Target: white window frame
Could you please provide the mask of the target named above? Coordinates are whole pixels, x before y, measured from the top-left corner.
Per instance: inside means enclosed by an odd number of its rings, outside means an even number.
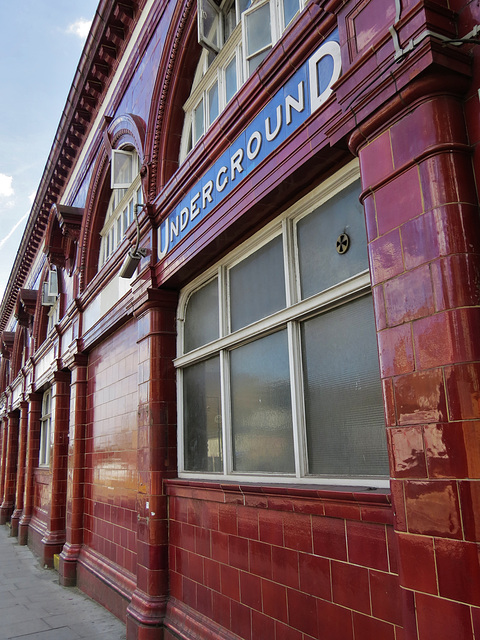
[[[329,477],[306,474],[307,464],[306,431],[301,361],[300,322],[349,301],[371,294],[370,273],[367,269],[328,289],[302,300],[298,272],[298,256],[294,238],[294,227],[303,218],[359,178],[358,162],[353,161],[346,168],[330,178],[269,225],[227,256],[226,260],[210,269],[182,290],[179,303],[177,322],[177,357],[174,362],[177,372],[178,446],[178,463],[179,477],[261,482],[267,481],[305,483],[382,487],[389,487],[388,477]],[[234,472],[232,468],[233,462],[232,430],[230,421],[229,382],[227,363],[229,350],[267,335],[282,328],[287,328],[291,377],[293,435],[295,458],[295,474],[250,474]],[[220,355],[222,406],[224,474],[185,470],[184,461],[183,368],[208,359]],[[283,238],[284,260],[286,284],[286,308],[234,332],[229,332],[229,315],[228,270],[280,234]],[[219,324],[220,338],[184,354],[184,323],[189,297],[216,276],[219,284]]]
[[[53,406],[52,389],[50,388],[44,392],[42,400],[42,408],[40,420],[40,434],[39,457],[39,467],[49,467],[51,458],[51,449],[53,442]]]

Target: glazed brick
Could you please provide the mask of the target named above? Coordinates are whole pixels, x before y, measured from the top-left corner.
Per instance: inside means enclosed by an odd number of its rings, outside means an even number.
[[[374,311],[376,326],[377,331],[381,331],[387,327],[386,311],[385,304],[385,299],[384,294],[383,285],[380,285],[373,288],[372,291],[374,307]]]
[[[297,551],[279,547],[272,547],[272,574],[273,580],[290,587],[297,589],[299,588],[298,555]]]
[[[442,312],[430,317],[417,320],[413,323],[413,330],[416,359],[418,368],[425,369],[455,363],[480,360],[480,343],[476,338],[480,332],[480,309],[464,308]]]
[[[249,570],[248,563],[248,540],[246,539],[235,536],[229,536],[229,564],[241,570],[247,571]]]
[[[431,264],[431,271],[436,303],[436,310],[440,311],[465,306],[476,306],[480,304],[480,288],[477,284],[480,280],[480,261],[478,255],[464,254],[458,254],[442,258]]]
[[[464,427],[462,423],[445,423],[447,424],[429,425],[424,428],[424,438],[428,469],[429,476],[433,478],[464,478],[469,476],[467,454],[464,437]]]
[[[378,229],[381,236],[400,226],[409,220],[421,214],[423,210],[422,195],[418,170],[416,165],[403,173],[397,176],[390,182],[376,191],[375,195]]]
[[[212,618],[213,614],[212,591],[201,584],[197,584],[197,607],[198,612],[209,618]]]
[[[476,202],[476,197],[470,157],[466,154],[443,153],[435,155],[424,160],[419,166],[422,191],[426,211],[445,204],[457,202],[473,204]]]
[[[286,547],[294,549],[298,551],[312,552],[312,525],[310,516],[297,514],[284,514],[283,517],[284,541]]]
[[[242,537],[258,540],[259,536],[258,509],[245,508],[238,512],[238,521],[237,525],[238,529],[238,535]]]
[[[367,237],[367,241],[371,242],[378,237],[378,233],[376,215],[375,198],[374,193],[369,193],[363,200]]]
[[[314,552],[316,555],[339,560],[347,560],[345,523],[343,519],[330,518],[324,517],[313,518],[312,524],[313,532]]]
[[[289,624],[294,628],[312,636],[318,637],[318,627],[317,618],[316,599],[312,596],[291,589],[287,589],[287,604],[289,620]]]
[[[301,591],[326,600],[332,600],[330,561],[324,558],[309,554],[299,553],[299,567],[300,589]]]
[[[249,552],[250,572],[256,575],[271,579],[272,575],[272,551],[270,545],[260,542],[249,540]]]
[[[392,463],[392,475],[396,478],[427,478],[427,472],[426,459],[425,454],[423,436],[423,428],[419,426],[410,426],[399,428],[387,428],[387,437]]]
[[[445,390],[444,386],[443,373],[441,369],[434,369],[429,371],[415,372],[394,379],[394,387],[397,421],[399,425],[434,423],[446,421],[448,416]]]
[[[229,538],[228,534],[217,531],[211,531],[212,553],[212,557],[219,562],[226,564],[228,564],[228,542]]]
[[[396,425],[395,400],[394,396],[393,383],[393,379],[382,379],[382,386],[384,401],[384,406],[386,425],[387,427]]]
[[[347,529],[347,538],[348,558],[351,563],[373,568],[384,571],[388,571],[387,544],[385,526],[379,525],[347,521],[346,525]]]
[[[251,630],[251,618],[252,614],[251,609],[238,602],[232,601],[231,604],[231,630],[238,635],[244,640],[253,640]]]
[[[444,480],[435,480],[430,482],[408,481],[405,485],[405,499],[408,528],[408,532],[452,538],[462,538],[462,530],[458,495],[456,483]]]
[[[207,557],[211,557],[211,533],[209,529],[199,527],[195,527],[195,550],[197,554]]]
[[[379,353],[380,371],[382,378],[408,373],[414,371],[415,367],[415,363],[411,325],[407,324],[380,331],[377,335]]]
[[[257,611],[252,611],[252,638],[254,639],[260,638],[263,640],[275,640],[275,621],[272,619],[262,614]]]
[[[331,565],[332,573],[332,579],[333,601],[337,604],[347,607],[347,608],[367,614],[371,613],[368,571],[366,568],[335,561],[332,561]]]
[[[321,600],[317,600],[317,614],[318,620],[319,638],[328,638],[328,640],[353,640],[353,612],[349,610],[332,603]]]
[[[238,569],[231,567],[232,566],[220,564],[221,590],[222,594],[234,600],[240,600],[240,578]]]
[[[434,548],[434,541],[432,537],[400,533],[397,534],[399,557],[399,574],[400,584],[408,589],[437,595],[438,593]]]
[[[353,613],[353,621],[355,640],[372,640],[373,637],[376,640],[395,640],[395,631],[393,626],[385,622],[354,612]]]
[[[445,245],[445,241],[441,241],[446,232],[441,226],[441,221],[434,211],[429,211],[412,220],[409,221],[403,225],[400,231],[406,269],[410,270],[437,259],[441,253],[440,244]]]
[[[240,598],[241,602],[249,607],[258,611],[262,610],[261,579],[257,576],[244,572],[240,572]]]
[[[275,622],[275,636],[276,640],[303,640],[303,635],[301,632],[291,628],[289,625],[279,622]]]
[[[443,539],[436,539],[435,544],[435,550],[439,589],[439,595],[448,599],[480,606],[480,572],[478,547],[476,543]]]
[[[211,559],[205,558],[204,561],[204,584],[209,588],[218,592],[222,591],[221,590],[220,567],[220,564]]]
[[[460,500],[462,515],[462,519],[465,539],[469,541],[480,542],[480,482],[465,480],[458,483],[459,487]]]
[[[388,325],[393,326],[432,314],[435,310],[435,304],[429,266],[425,265],[396,277],[390,280],[384,284],[385,301]]]
[[[230,629],[231,623],[231,618],[230,609],[231,603],[230,599],[220,593],[213,591],[212,594],[212,605],[215,619],[219,624],[227,629]]]
[[[445,379],[449,410],[450,420],[467,420],[480,418],[480,363],[474,363],[464,364],[460,363],[445,367]]]
[[[404,272],[403,256],[399,230],[396,229],[370,243],[368,247],[372,278],[372,284],[377,285]]]
[[[224,504],[219,507],[219,530],[224,533],[227,533],[237,535],[237,506],[229,504]]]
[[[369,575],[370,579],[370,586],[372,602],[372,613],[373,617],[383,620],[392,624],[402,626],[403,622],[402,605],[402,593],[400,587],[398,575],[371,571]]]
[[[262,594],[263,612],[270,617],[284,623],[288,623],[287,604],[287,590],[285,586],[268,580],[262,580]]]
[[[465,640],[473,640],[472,624],[469,607],[459,603],[449,601],[445,599],[417,593],[415,596],[417,610],[418,640],[452,640],[453,638]]]
[[[363,147],[359,153],[360,169],[362,180],[362,187],[364,190],[374,186],[390,175],[394,171],[393,163],[392,150],[389,129],[371,142]]]

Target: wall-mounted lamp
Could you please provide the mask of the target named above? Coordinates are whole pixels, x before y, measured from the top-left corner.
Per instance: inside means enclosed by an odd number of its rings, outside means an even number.
[[[134,207],[134,217],[136,225],[137,235],[135,247],[129,249],[123,263],[119,273],[119,277],[128,279],[132,277],[136,270],[141,259],[147,256],[148,251],[144,248],[139,248],[140,238],[140,229],[138,221],[137,208],[140,207],[145,207],[146,205],[135,204]]]

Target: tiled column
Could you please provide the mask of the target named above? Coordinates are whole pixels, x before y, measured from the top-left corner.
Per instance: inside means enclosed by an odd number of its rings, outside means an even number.
[[[23,513],[24,501],[25,477],[27,441],[28,421],[28,416],[29,402],[22,402],[20,406],[20,420],[19,429],[18,452],[18,459],[16,489],[15,508],[11,518],[11,536],[18,536],[18,531],[19,521]]]
[[[87,384],[87,366],[88,360],[86,356],[77,355],[71,370],[70,401],[70,417],[68,455],[68,469],[66,515],[66,541],[60,556],[59,570],[60,582],[63,586],[72,586],[76,584],[76,570],[78,557],[83,541],[84,485],[85,451],[85,435]]]
[[[16,482],[18,447],[18,431],[19,421],[18,412],[13,412],[8,415],[7,425],[6,448],[5,473],[5,481],[3,497],[3,501],[0,507],[0,525],[5,524],[9,521],[14,509],[15,502]]]
[[[0,506],[3,502],[5,487],[6,470],[7,450],[8,428],[8,421],[5,417],[0,423],[1,435],[1,442],[2,446],[1,450],[0,469]]]
[[[164,490],[164,480],[176,474],[176,433],[175,376],[172,362],[175,355],[176,341],[175,330],[176,292],[150,291],[150,302],[138,311],[139,390],[138,430],[137,557],[137,586],[127,611],[127,639],[132,640],[159,640],[163,637],[161,627],[165,614],[168,591],[168,534],[167,499]]]
[[[51,488],[52,494],[50,512],[47,523],[47,530],[42,540],[42,563],[52,567],[54,563],[54,555],[60,553],[65,542],[65,523],[68,451],[69,415],[70,391],[70,372],[55,372],[52,388],[53,420],[53,442],[51,456],[52,479]]]
[[[28,416],[28,425],[26,447],[26,456],[23,505],[23,512],[19,521],[18,530],[18,540],[20,545],[26,545],[28,541],[28,528],[33,513],[34,497],[34,469],[38,466],[39,456],[39,440],[42,397],[42,393],[32,393],[28,398],[29,405]]]
[[[405,594],[405,639],[457,638],[471,640],[480,629],[480,565],[477,545],[480,541],[480,257],[480,230],[476,192],[464,123],[462,103],[453,96],[435,94],[411,105],[383,130],[358,144],[364,196],[381,371],[383,380],[401,584]]]

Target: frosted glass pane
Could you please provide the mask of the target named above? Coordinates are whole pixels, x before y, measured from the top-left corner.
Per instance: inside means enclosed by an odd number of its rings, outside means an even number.
[[[368,268],[366,236],[363,207],[359,202],[360,184],[355,182],[316,210],[298,222],[297,229],[301,291],[303,299],[332,286]],[[346,253],[338,254],[336,248],[337,237],[346,232],[350,239],[350,247]]]
[[[270,45],[271,41],[270,11],[269,2],[255,9],[246,16],[247,40],[247,58],[269,45]]]
[[[185,368],[183,373],[184,415],[185,470],[219,472],[223,471],[222,462],[222,428],[220,382],[220,365],[219,358],[217,357]]]
[[[388,475],[388,463],[383,406],[371,296],[366,296],[307,321],[302,326],[302,348],[305,394],[309,471],[313,474],[324,474],[336,476],[353,476]]]
[[[219,337],[218,281],[214,279],[203,287],[195,291],[188,300],[185,317],[184,328],[184,352],[187,352],[212,341]]]
[[[234,57],[227,66],[225,72],[226,96],[226,102],[229,102],[236,92],[237,90],[237,76],[236,61],[236,57]]]
[[[219,102],[218,89],[218,85],[216,82],[211,88],[208,93],[209,115],[209,125],[218,117],[219,111]]]
[[[284,24],[286,28],[299,10],[299,0],[283,0]]]
[[[229,273],[230,281],[230,297],[231,329],[234,331],[284,308],[286,303],[282,237],[278,236],[259,250],[232,268]]]
[[[271,472],[294,473],[294,458],[287,336],[286,331],[281,331],[241,347],[232,351],[230,355],[232,419],[234,458],[234,470],[241,472]]]

